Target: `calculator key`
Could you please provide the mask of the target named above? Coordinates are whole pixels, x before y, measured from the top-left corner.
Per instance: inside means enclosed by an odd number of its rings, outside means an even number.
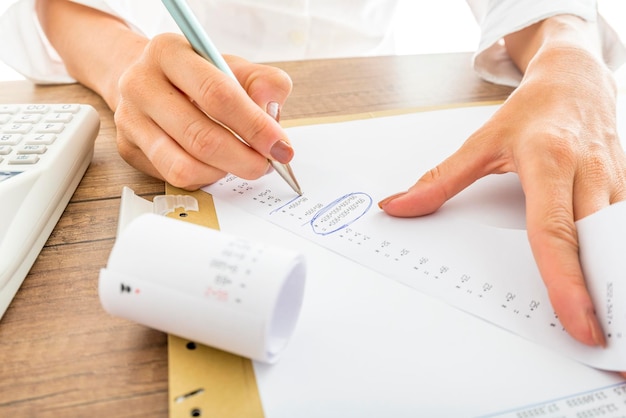
[[[10,164],[17,164],[22,165],[35,164],[39,161],[39,157],[37,155],[25,154],[21,154],[16,156],[9,159],[8,162]]]
[[[11,153],[13,148],[7,145],[0,145],[0,155],[7,155]]]
[[[39,114],[27,114],[25,113],[14,117],[13,122],[16,123],[36,123],[40,121],[41,119],[41,115]]]
[[[10,114],[6,114],[0,113],[0,124],[3,124],[8,122],[11,120],[11,116]]]
[[[49,111],[50,110],[50,106],[41,104],[31,104],[24,107],[23,107],[22,111],[25,113],[45,113]]]
[[[17,113],[19,110],[19,106],[15,105],[0,105],[0,114],[6,114],[4,113],[12,114]]]
[[[41,124],[36,126],[35,131],[39,133],[58,133],[62,132],[65,126],[63,123],[44,123],[46,124]]]
[[[3,133],[26,133],[30,131],[33,125],[29,123],[11,123],[13,124],[4,125],[2,129]]]
[[[52,111],[62,113],[60,112],[66,113],[64,112],[71,113],[76,113],[80,110],[80,106],[77,104],[62,104],[60,105],[55,105],[52,107]]]
[[[34,144],[32,145],[39,144],[50,145],[56,140],[57,136],[55,134],[44,133],[40,134],[30,134],[25,136],[25,143],[28,144]]]
[[[23,136],[21,134],[3,133],[5,134],[0,134],[0,145],[16,145],[22,140]]]
[[[25,145],[18,149],[17,153],[20,154],[42,154],[46,152],[47,148],[45,145]]]
[[[62,112],[58,113],[51,113],[46,115],[44,120],[46,121],[44,122],[55,122],[66,123],[71,121],[73,117],[72,113],[66,112]]]

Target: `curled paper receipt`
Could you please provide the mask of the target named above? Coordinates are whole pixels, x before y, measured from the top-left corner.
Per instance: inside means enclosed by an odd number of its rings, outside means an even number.
[[[253,242],[218,231],[152,214],[144,214],[131,221],[118,236],[107,265],[100,273],[99,292],[101,303],[107,312],[177,336],[267,363],[275,362],[287,344],[296,324],[303,297],[305,282],[305,261],[301,255],[293,251]]]

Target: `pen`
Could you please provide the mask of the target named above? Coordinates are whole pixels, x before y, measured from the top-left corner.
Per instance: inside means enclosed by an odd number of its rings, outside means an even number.
[[[161,0],[191,45],[195,52],[213,64],[224,73],[236,80],[236,77],[202,27],[189,6],[184,0]],[[298,195],[302,195],[301,189],[297,181],[289,164],[283,164],[268,158],[271,165]]]

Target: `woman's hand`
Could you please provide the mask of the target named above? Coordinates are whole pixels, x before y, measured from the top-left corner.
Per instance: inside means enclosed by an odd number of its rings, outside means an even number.
[[[572,336],[583,343],[594,346],[606,346],[606,341],[585,283],[578,255],[578,243],[575,221],[618,201],[626,200],[626,158],[617,134],[616,123],[616,88],[611,74],[595,55],[582,48],[574,48],[560,44],[556,47],[543,47],[529,62],[522,82],[490,120],[470,137],[457,152],[424,175],[406,192],[389,197],[379,204],[384,211],[395,216],[420,216],[434,212],[449,199],[484,175],[517,172],[525,194],[528,238],[552,304],[563,325]]]
[[[36,0],[36,10],[44,32],[62,58],[71,76],[100,95],[115,113],[119,151],[123,158],[136,168],[179,187],[193,189],[215,181],[230,172],[243,178],[252,179],[262,176],[269,168],[268,157],[286,164],[294,155],[284,131],[276,121],[280,108],[291,91],[291,80],[283,71],[273,67],[250,63],[231,56],[227,60],[238,80],[233,80],[195,53],[183,35],[163,34],[150,40],[132,30],[118,18],[95,9],[66,0]],[[248,145],[241,142],[232,132],[237,133]]]
[[[283,163],[291,161],[293,152],[285,133],[276,120],[278,111],[291,91],[291,80],[283,70],[268,66],[250,63],[240,58],[227,57],[228,62],[239,81],[234,80],[195,53],[184,37],[172,33],[154,37],[146,46],[141,56],[122,73],[119,84],[119,97],[115,112],[118,146],[121,155],[133,166],[153,176],[164,179],[175,186],[192,189],[214,182],[229,172],[246,179],[255,179],[265,174],[269,168],[268,157]],[[247,144],[240,141],[232,132],[239,135]]]

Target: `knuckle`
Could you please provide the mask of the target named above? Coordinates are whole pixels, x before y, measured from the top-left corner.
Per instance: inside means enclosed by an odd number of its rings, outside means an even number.
[[[116,140],[117,147],[119,155],[121,156],[123,160],[129,163],[133,160],[133,158],[136,153],[136,148],[132,146],[126,139],[126,138],[121,135],[117,135]]]
[[[217,135],[216,128],[202,119],[196,119],[188,124],[183,131],[184,142],[191,155],[203,161],[219,153],[220,149],[223,145],[223,143],[217,139]]]
[[[130,165],[137,168],[136,163],[142,156],[142,151],[125,135],[122,132],[118,131],[116,138],[116,144],[118,153],[123,160]]]
[[[267,92],[271,90],[272,100],[281,101],[281,102],[289,96],[293,88],[293,83],[287,72],[279,68],[265,65],[256,68],[245,81],[244,88],[255,100],[262,101],[266,99]]]
[[[541,224],[535,228],[528,227],[528,233],[529,241],[532,245],[539,242],[544,242],[551,240],[560,246],[565,245],[571,249],[577,251],[578,246],[578,242],[576,229],[571,211],[561,205],[552,204],[541,220]]]
[[[123,100],[121,100],[113,115],[113,117],[118,139],[123,136],[133,136],[132,134],[138,126],[143,126],[142,120],[143,116],[135,107],[129,105]]]
[[[220,73],[219,74],[211,73],[213,74],[204,76],[200,81],[198,87],[198,91],[204,102],[207,103],[212,102],[219,103],[225,112],[236,111],[236,109],[230,109],[233,96],[233,92],[238,90],[232,87],[235,81]]]
[[[293,83],[291,78],[286,71],[279,68],[274,67],[275,72],[273,78],[275,82],[276,86],[282,90],[286,96],[290,94],[293,88]]]
[[[113,116],[115,125],[119,127],[121,125],[123,126],[124,122],[130,118],[129,114],[128,107],[126,106],[124,101],[121,101],[114,113]]]
[[[435,182],[440,178],[441,178],[441,171],[439,166],[435,166],[427,171],[422,177],[421,179],[422,181],[430,183]]]
[[[246,172],[239,176],[247,180],[255,180],[263,176],[267,173],[268,169],[268,161],[262,158],[258,160],[258,163],[249,164],[246,168]]]
[[[148,77],[143,68],[139,64],[134,64],[127,69],[120,77],[118,81],[118,89],[122,97],[129,97],[141,95],[143,90],[140,86],[144,85]]]
[[[593,141],[588,144],[587,149],[582,158],[580,178],[598,184],[605,184],[611,182],[619,183],[621,179],[623,167],[626,167],[623,162],[608,144],[598,141]]]
[[[177,35],[172,33],[162,33],[153,37],[148,44],[146,48],[146,55],[152,59],[160,61],[162,55],[168,52],[171,48],[180,46],[181,42],[181,38]]]
[[[264,80],[272,85],[273,91],[279,92],[286,97],[291,93],[293,87],[293,83],[287,72],[279,68],[270,66],[265,66],[262,70],[258,70],[251,78],[253,83],[258,80]]]
[[[162,173],[165,180],[169,182],[172,186],[180,188],[188,189],[199,182],[191,168],[191,165],[186,163],[183,159],[176,158],[169,161],[169,164],[163,168],[163,172]]]
[[[547,144],[542,148],[542,152],[536,154],[543,160],[543,164],[547,167],[558,170],[561,167],[575,165],[578,158],[578,153],[571,140],[564,136],[563,135],[549,134],[543,143]]]
[[[258,111],[255,115],[251,115],[248,120],[248,123],[244,131],[244,140],[250,144],[254,144],[258,142],[258,138],[262,137],[264,131],[270,129],[271,120],[266,114]]]
[[[603,157],[599,155],[591,155],[585,157],[585,162],[581,168],[580,178],[585,180],[586,182],[590,182],[599,185],[606,183],[613,177],[615,172],[608,161]]]
[[[418,180],[423,183],[429,184],[431,187],[436,185],[441,184],[441,181],[444,177],[441,166],[438,165],[428,170],[422,177]]]
[[[133,98],[138,98],[145,97],[150,91],[148,87],[152,85],[157,75],[153,67],[150,62],[143,59],[139,59],[133,63],[122,73],[117,81],[117,84],[120,97]]]
[[[435,200],[439,202],[446,202],[455,194],[446,187],[447,183],[444,181],[444,174],[441,165],[437,165],[429,170],[420,178],[418,182],[428,189]]]

